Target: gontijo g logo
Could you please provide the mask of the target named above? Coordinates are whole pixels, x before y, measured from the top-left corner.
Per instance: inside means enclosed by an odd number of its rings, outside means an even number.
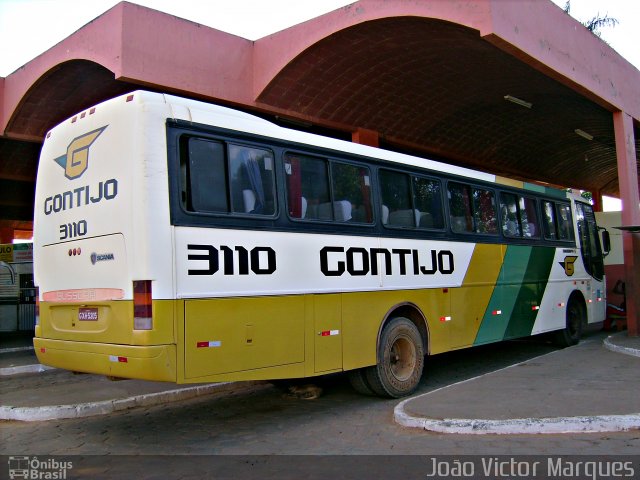
[[[559,264],[564,268],[566,276],[572,276],[575,272],[575,261],[579,258],[576,256],[566,256],[563,262],[559,262]]]
[[[79,177],[86,171],[88,164],[89,148],[102,132],[106,129],[108,125],[102,127],[77,137],[68,145],[66,154],[54,159],[55,162],[65,169],[65,176],[69,179],[75,179]]]

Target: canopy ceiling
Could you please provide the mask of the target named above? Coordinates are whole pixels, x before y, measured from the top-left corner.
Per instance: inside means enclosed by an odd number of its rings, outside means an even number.
[[[377,131],[388,148],[402,148],[502,175],[618,195],[618,187],[614,132],[611,112],[589,99],[480,38],[477,31],[447,22],[413,17],[401,17],[368,22],[340,31],[318,42],[286,66],[259,96],[258,102],[344,128],[356,126]],[[505,100],[506,95],[531,103],[530,108]],[[576,129],[586,132],[592,139],[577,135]],[[640,158],[640,142],[636,142],[637,158]],[[640,135],[636,124],[636,139]]]
[[[0,206],[4,219],[31,220],[39,144],[48,130],[67,117],[105,99],[138,88],[169,92],[234,106],[276,121],[288,117],[300,128],[344,138],[360,128],[379,132],[381,147],[403,151],[514,178],[600,192],[615,196],[619,193],[612,107],[605,101],[534,60],[515,54],[515,50],[487,41],[478,30],[444,20],[409,15],[372,19],[337,28],[281,62],[283,66],[257,91],[251,91],[247,76],[257,76],[251,42],[124,2],[34,61],[35,80],[27,85],[9,114],[5,100],[6,127],[0,141]],[[186,59],[169,52],[170,58],[158,58],[169,48],[158,43],[165,39],[173,49],[178,41],[192,42],[182,48],[203,59],[202,65],[189,59],[190,68],[183,67]],[[92,60],[67,57],[76,36],[83,58],[91,57],[88,45],[108,45],[108,55],[96,54]],[[143,18],[151,31],[164,31],[163,37],[149,39],[149,46],[139,43],[150,36],[139,26]],[[636,158],[640,159],[640,123],[634,120]],[[528,107],[506,100],[506,95],[525,101]],[[148,73],[161,64],[168,74]],[[113,25],[136,25],[123,33]],[[5,98],[9,90],[10,77],[3,79]],[[215,41],[225,45],[217,50],[208,44]],[[29,63],[16,76],[29,74]],[[139,36],[127,42],[127,31]],[[112,44],[123,37],[121,48]],[[131,59],[126,73],[124,59]],[[182,62],[179,69],[170,62]],[[213,56],[208,67],[207,55]]]

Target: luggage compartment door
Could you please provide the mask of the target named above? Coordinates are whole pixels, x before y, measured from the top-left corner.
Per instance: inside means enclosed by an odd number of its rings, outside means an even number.
[[[185,378],[189,379],[211,375],[230,373],[304,362],[304,337],[305,305],[304,296],[274,296],[272,297],[250,297],[218,299],[189,300],[185,302]]]

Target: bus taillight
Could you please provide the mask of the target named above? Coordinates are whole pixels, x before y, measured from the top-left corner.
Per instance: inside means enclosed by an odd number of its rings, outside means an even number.
[[[35,314],[35,326],[39,325],[40,321],[40,302],[39,291],[39,287],[35,287],[35,310],[34,308]]]
[[[133,281],[134,301],[134,330],[151,330],[153,327],[152,312],[152,284],[150,280]]]

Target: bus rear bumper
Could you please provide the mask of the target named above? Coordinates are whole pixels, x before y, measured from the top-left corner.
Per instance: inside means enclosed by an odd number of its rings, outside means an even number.
[[[40,363],[53,367],[79,372],[106,375],[106,376],[157,381],[176,382],[176,345],[168,345],[135,346],[127,345],[95,343],[48,339],[35,336],[34,341],[35,352]]]

